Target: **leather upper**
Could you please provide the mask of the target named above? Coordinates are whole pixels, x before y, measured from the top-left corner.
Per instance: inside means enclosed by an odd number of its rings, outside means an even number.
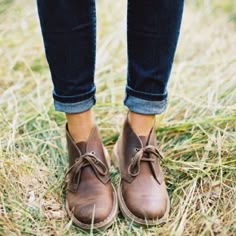
[[[149,137],[139,137],[134,133],[127,120],[124,124],[123,131],[120,138],[118,144],[118,154],[121,158],[119,159],[121,176],[123,179],[130,183],[135,179],[135,175],[133,175],[129,172],[134,168],[136,163],[138,168],[140,169],[141,162],[145,161],[149,162],[150,168],[154,177],[160,185],[163,181],[163,174],[160,167],[160,160],[162,159],[162,155],[160,153],[157,148],[155,136],[154,128],[152,128],[148,136]],[[142,138],[144,141],[143,143]]]
[[[121,188],[122,194],[125,204],[129,211],[137,217],[143,219],[155,219],[160,218],[166,213],[168,201],[168,196],[164,180],[163,173],[160,167],[160,161],[163,157],[157,148],[154,126],[147,137],[141,136],[137,136],[132,129],[127,120],[126,119],[121,136],[119,137],[117,149],[119,160],[119,166],[121,174]]]
[[[69,168],[66,175],[67,189],[66,197],[70,211],[72,211],[77,220],[86,224],[91,224],[93,216],[94,218],[94,223],[98,223],[105,220],[109,215],[112,210],[113,204],[113,191],[110,178],[108,165],[104,153],[102,141],[99,135],[97,127],[94,127],[91,132],[87,142],[75,143],[69,133],[66,127],[66,134],[69,157]]]

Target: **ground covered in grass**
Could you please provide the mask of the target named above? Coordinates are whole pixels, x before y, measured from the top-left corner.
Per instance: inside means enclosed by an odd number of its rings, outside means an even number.
[[[232,1],[190,1],[186,3],[181,36],[169,87],[169,106],[165,113],[157,118],[157,128],[158,142],[165,156],[163,167],[166,173],[166,180],[172,203],[172,210],[168,221],[165,225],[144,229],[133,225],[120,216],[110,229],[105,232],[97,232],[98,235],[236,235],[236,78],[236,43],[235,6]],[[65,147],[64,130],[65,119],[63,114],[54,111],[51,95],[52,86],[43,48],[36,11],[35,1],[24,0],[20,1],[1,0],[0,8],[0,131],[0,235],[87,235],[72,225],[65,212],[64,204],[63,185],[64,174],[67,167],[67,156]],[[98,14],[98,37],[96,78],[97,88],[97,105],[94,109],[105,145],[111,151],[119,133],[126,110],[122,105],[126,75],[126,1],[109,1],[101,0],[97,2]],[[113,166],[111,172],[115,184],[119,178],[118,172]]]

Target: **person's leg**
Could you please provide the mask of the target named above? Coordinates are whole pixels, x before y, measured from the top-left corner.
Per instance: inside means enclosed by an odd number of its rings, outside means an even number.
[[[69,167],[66,176],[66,209],[74,224],[84,229],[100,229],[109,226],[113,221],[117,213],[117,199],[110,179],[109,168],[105,155],[101,138],[98,129],[94,123],[91,107],[95,104],[95,89],[94,80],[96,41],[96,29],[95,0],[38,0],[38,9],[45,48],[46,55],[50,69],[54,87],[53,97],[56,110],[66,113],[67,122],[66,127],[66,131],[67,145],[69,157]]]
[[[155,0],[139,1],[129,0],[128,3],[127,31],[128,43],[128,73],[125,104],[131,112],[129,114],[129,120],[132,126],[137,132],[146,133],[153,126],[153,122],[155,118],[154,114],[160,114],[166,109],[167,101],[167,84],[169,79],[177,43],[179,34],[184,0]],[[140,125],[140,120],[143,121],[143,125]]]
[[[121,180],[118,189],[118,196],[121,210],[126,217],[139,224],[146,225],[153,225],[165,221],[168,215],[170,207],[170,203],[164,180],[163,173],[160,166],[160,162],[162,156],[157,147],[156,141],[155,124],[155,115],[161,113],[165,110],[167,102],[167,85],[172,65],[179,34],[183,5],[183,0],[128,0],[128,22],[127,26],[128,40],[128,74],[125,104],[129,110],[122,132],[114,149],[114,155],[118,161],[119,167],[121,174]]]
[[[75,142],[78,143],[83,141],[87,141],[88,138],[91,131],[95,124],[93,113],[91,109],[88,110],[80,113],[75,114],[71,114],[67,113],[66,116],[66,117],[68,124],[68,129]]]
[[[93,118],[90,109],[95,103],[95,92],[94,77],[95,63],[96,41],[96,23],[95,0],[70,0],[69,2],[60,0],[38,0],[37,2],[39,15],[44,43],[47,60],[49,65],[54,88],[53,93],[55,110],[65,112],[68,123],[68,128],[76,142],[83,141],[87,139],[93,125]]]

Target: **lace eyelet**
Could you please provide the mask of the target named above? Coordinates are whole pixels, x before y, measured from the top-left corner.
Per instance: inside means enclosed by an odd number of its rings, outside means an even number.
[[[137,152],[140,151],[140,148],[135,148],[136,153]]]
[[[77,158],[76,157],[75,162],[78,162],[79,160],[79,158]]]
[[[90,153],[93,155],[95,155],[95,152],[93,151]]]

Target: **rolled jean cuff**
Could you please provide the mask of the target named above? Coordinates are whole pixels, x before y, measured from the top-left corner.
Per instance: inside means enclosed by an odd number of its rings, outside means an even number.
[[[58,111],[72,114],[75,113],[80,113],[89,110],[94,104],[95,106],[96,101],[95,96],[93,96],[90,98],[82,101],[71,103],[65,103],[58,101],[54,99],[54,106],[56,111]]]
[[[130,111],[141,114],[159,114],[163,113],[166,109],[167,105],[167,94],[162,96],[163,95],[157,95],[157,100],[154,99],[152,100],[148,98],[149,99],[145,99],[135,96],[131,95],[129,91],[131,90],[125,90],[127,91],[125,100],[124,101],[124,105],[127,106]]]
[[[55,90],[54,89],[52,93],[54,100],[55,100],[62,103],[76,103],[92,98],[94,95],[95,97],[96,89],[95,85],[93,85],[93,87],[87,92],[81,94],[81,93],[78,95],[74,95],[70,96],[66,95],[67,96],[57,94]]]
[[[157,91],[157,93],[154,93],[156,94],[146,92],[138,91],[134,89],[127,85],[126,86],[126,94],[135,97],[146,100],[153,101],[161,101],[165,100],[166,97],[167,99],[167,93],[162,93],[162,91]]]

